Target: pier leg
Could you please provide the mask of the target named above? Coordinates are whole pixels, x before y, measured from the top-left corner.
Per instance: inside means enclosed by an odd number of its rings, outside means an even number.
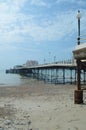
[[[65,68],[63,68],[63,84],[65,84]]]
[[[80,75],[81,71],[81,64],[80,66],[81,63],[79,59],[77,61],[77,89],[80,90],[81,88],[80,77],[81,79]]]
[[[74,103],[77,104],[83,104],[83,90],[75,90],[74,93]]]
[[[77,104],[82,104],[83,102],[83,90],[81,90],[81,84],[80,80],[81,76],[80,78],[81,68],[81,63],[79,59],[77,61],[77,90],[74,91],[74,103]]]

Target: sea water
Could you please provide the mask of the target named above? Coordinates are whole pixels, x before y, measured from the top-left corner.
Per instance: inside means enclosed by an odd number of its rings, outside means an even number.
[[[11,85],[9,86],[14,85],[19,85],[20,84],[20,80],[19,75],[13,74],[15,75],[11,74],[7,74],[6,75],[5,70],[0,70],[0,86],[7,86]]]
[[[7,74],[6,75],[5,70],[0,70],[0,86],[17,86],[29,84],[33,82],[36,82],[36,79],[33,79],[29,77],[24,76],[17,74],[13,74],[9,73]],[[65,84],[66,82],[69,83],[70,81],[70,71],[66,70],[65,77]],[[61,83],[63,83],[63,75],[62,77],[63,73],[59,70],[58,75],[59,76],[58,80],[58,84]],[[72,82],[75,82],[75,71],[72,71]],[[81,80],[85,79],[84,78],[82,74],[81,75]],[[51,76],[49,75],[48,76],[48,77],[51,81]]]
[[[9,73],[7,74],[6,75],[5,70],[0,70],[0,86],[18,86],[28,84],[30,79],[29,77],[25,77],[18,74],[13,74]]]

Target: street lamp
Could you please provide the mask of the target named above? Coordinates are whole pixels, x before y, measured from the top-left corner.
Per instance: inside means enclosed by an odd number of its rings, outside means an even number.
[[[78,42],[78,45],[80,45],[80,22],[81,14],[79,9],[78,12],[77,16],[78,22],[78,40],[77,38]]]
[[[54,56],[54,64],[56,61],[56,56]]]
[[[45,57],[44,59],[44,65],[46,62]]]
[[[77,87],[79,91],[81,89],[80,80],[80,71],[81,73],[80,68],[80,59],[77,59]],[[79,10],[78,11],[77,17],[78,21],[78,40],[77,38],[78,42],[78,45],[80,45],[80,22],[81,14]]]
[[[83,90],[81,90],[81,79],[80,81],[81,77],[81,61],[78,57],[76,60],[77,64],[77,90],[74,91],[74,98],[75,96],[74,100],[75,104],[78,104],[83,103]],[[78,40],[77,38],[78,42],[78,45],[80,45],[80,21],[81,15],[79,9],[78,12],[77,16],[78,22]]]
[[[51,63],[51,52],[49,52],[49,63]]]

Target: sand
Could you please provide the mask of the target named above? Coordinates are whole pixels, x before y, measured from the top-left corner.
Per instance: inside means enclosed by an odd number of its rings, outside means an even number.
[[[86,91],[84,91],[84,104],[79,104],[81,105],[74,104],[74,91],[76,88],[76,86],[74,85],[60,85],[46,84],[41,81],[35,81],[28,84],[26,84],[19,86],[10,86],[0,87],[0,130],[86,130],[86,115],[85,117],[86,111]]]

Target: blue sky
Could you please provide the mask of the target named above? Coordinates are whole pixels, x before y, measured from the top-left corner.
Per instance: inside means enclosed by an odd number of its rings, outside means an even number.
[[[28,60],[36,60],[40,63],[44,63],[44,58],[46,62],[52,62],[54,61],[54,57],[56,57],[56,61],[67,59],[70,59],[72,56],[72,52],[77,43],[77,22],[76,15],[78,10],[80,10],[82,14],[81,23],[81,34],[85,34],[86,20],[86,0],[35,0],[0,0],[0,67],[3,68],[13,67],[15,65],[19,65],[23,64]]]

